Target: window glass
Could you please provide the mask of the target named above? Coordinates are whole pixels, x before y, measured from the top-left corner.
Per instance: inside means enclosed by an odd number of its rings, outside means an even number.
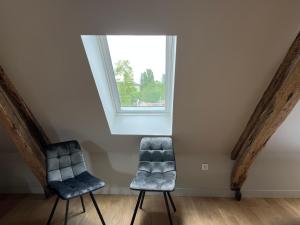
[[[107,39],[116,82],[121,106],[121,108],[132,107],[165,107],[165,89],[166,53],[166,36],[152,36],[108,35]]]

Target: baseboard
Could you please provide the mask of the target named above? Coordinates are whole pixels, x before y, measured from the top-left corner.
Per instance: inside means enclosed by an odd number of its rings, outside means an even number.
[[[247,197],[268,198],[300,198],[300,190],[249,190],[243,190],[242,188],[241,192],[243,197]]]
[[[283,197],[288,198],[300,198],[300,190],[271,190],[263,189],[259,190],[251,189],[241,189],[242,197],[247,198],[279,198]],[[234,197],[234,192],[229,189],[213,189],[215,188],[208,189],[204,189],[182,188],[178,188],[174,193],[175,195],[180,196],[190,196],[211,197]]]
[[[173,194],[175,196],[213,197],[234,197],[234,192],[229,189],[207,188],[187,188],[177,187]],[[290,198],[300,198],[300,190],[265,190],[245,189],[241,190],[243,198],[279,198],[283,197]],[[122,195],[136,195],[139,193],[136,191],[130,190],[129,187],[111,186],[108,185],[104,188],[96,191],[95,194],[99,194]],[[11,187],[0,186],[0,193],[24,193],[43,194],[41,187],[37,186],[26,187],[22,186],[17,186]],[[156,195],[160,193],[150,192],[149,195]]]
[[[29,186],[31,187],[25,186],[10,186],[8,187],[4,186],[0,186],[0,193],[5,194],[24,194],[22,193],[42,194],[43,192],[42,188],[39,186]]]
[[[207,188],[183,188],[179,187],[174,191],[173,195],[178,196],[212,197],[234,197],[234,192],[229,189]],[[241,191],[243,197],[271,198],[277,198],[281,197],[292,198],[300,198],[300,190],[266,190],[242,189]],[[96,192],[96,194],[101,194],[124,195],[136,195],[138,192],[130,190],[128,187],[112,187],[108,186]],[[154,195],[158,193],[156,193],[148,193]]]
[[[178,187],[180,188],[176,188],[173,194],[173,195],[178,196],[193,196],[214,197],[231,197],[233,196],[233,192],[229,190],[223,189],[200,189],[186,188],[182,188]],[[139,192],[131,190],[130,191],[129,187],[116,187],[108,186],[104,188],[95,192],[97,194],[103,194],[122,195],[135,195]],[[149,192],[149,194],[155,195],[160,193],[153,192]]]

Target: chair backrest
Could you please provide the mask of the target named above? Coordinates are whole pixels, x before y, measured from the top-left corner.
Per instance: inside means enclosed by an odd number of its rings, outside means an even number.
[[[59,181],[63,181],[68,179],[73,178],[86,171],[86,167],[81,149],[79,143],[76,141],[67,141],[49,145],[46,147],[47,167],[47,178],[48,182]]]
[[[176,165],[172,139],[171,137],[145,137],[141,139],[140,148],[140,155],[139,170],[148,172],[153,173],[157,172],[162,173],[170,171],[176,171]]]

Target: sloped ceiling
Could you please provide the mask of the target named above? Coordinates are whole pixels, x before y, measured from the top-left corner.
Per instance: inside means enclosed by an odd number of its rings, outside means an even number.
[[[107,1],[53,0],[49,1],[29,0],[25,1],[9,0],[2,0],[0,4],[0,62],[22,95],[53,141],[77,139],[93,151],[114,152],[136,152],[139,140],[137,136],[111,136],[80,38],[80,34],[174,34],[178,35],[174,109],[174,120],[173,133],[177,151],[181,154],[200,152],[224,154],[229,155],[254,108],[300,28],[300,0],[281,0],[223,1],[219,0],[195,1],[182,1],[178,0],[160,1],[156,0],[148,1]]]

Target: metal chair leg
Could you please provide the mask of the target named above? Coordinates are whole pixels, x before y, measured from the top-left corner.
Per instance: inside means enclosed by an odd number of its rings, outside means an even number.
[[[68,216],[69,204],[69,200],[66,200],[66,207],[65,216],[65,220],[64,225],[67,225],[68,220]]]
[[[140,209],[142,209],[144,199],[145,195],[145,191],[143,191],[142,194],[142,196],[140,204]]]
[[[166,192],[163,192],[164,196],[164,198],[167,210],[169,220],[170,224],[170,225],[174,225],[173,224],[171,216],[168,202],[167,197],[167,196]]]
[[[59,199],[58,195],[55,201],[54,205],[51,211],[49,218],[47,222],[47,225],[50,225],[52,218],[58,203]]]
[[[89,193],[95,207],[99,217],[103,225],[105,225],[105,222],[99,208],[92,192]]]
[[[174,212],[176,212],[176,208],[172,198],[170,192],[167,192],[167,194],[171,203],[172,207]]]
[[[84,203],[83,198],[84,197],[80,196],[82,206],[83,212],[84,214],[86,212]]]
[[[132,217],[132,219],[130,225],[133,225],[134,223],[134,222],[138,208],[141,200],[142,194],[143,196],[143,191],[140,191],[137,202],[135,208],[134,213]]]

